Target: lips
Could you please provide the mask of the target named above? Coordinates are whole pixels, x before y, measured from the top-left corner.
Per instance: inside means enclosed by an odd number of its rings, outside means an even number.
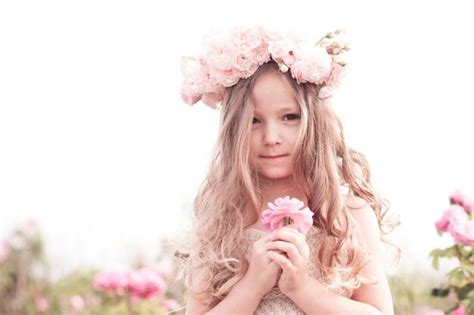
[[[287,154],[284,154],[280,155],[275,155],[263,156],[260,157],[270,159],[275,159],[281,157],[287,156]]]

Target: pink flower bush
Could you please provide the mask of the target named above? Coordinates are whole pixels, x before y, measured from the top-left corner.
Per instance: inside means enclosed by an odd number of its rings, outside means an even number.
[[[449,310],[449,314],[459,315],[470,314],[474,311],[474,301],[471,296],[474,292],[474,262],[471,257],[474,247],[474,215],[470,208],[470,199],[459,190],[449,196],[450,206],[443,214],[441,218],[434,223],[439,235],[447,231],[456,243],[452,246],[442,249],[437,248],[431,251],[432,263],[435,269],[439,269],[439,260],[441,257],[456,258],[459,264],[447,274],[447,283],[439,287],[432,290],[432,296],[445,297],[451,292],[455,293],[457,298],[457,305]]]
[[[123,294],[129,294],[134,297],[140,299],[150,299],[162,294],[166,291],[166,283],[158,273],[153,271],[144,269],[138,271],[127,268],[113,268],[115,269],[106,270],[99,273],[94,277],[94,287],[102,291]]]
[[[459,244],[468,245],[474,243],[474,220],[470,220],[469,216],[470,212],[470,208],[465,208],[466,203],[470,207],[469,200],[471,200],[459,191],[457,191],[450,196],[451,207],[445,211],[440,219],[435,222],[435,227],[440,233],[449,232],[454,239]]]
[[[127,291],[129,287],[129,282],[132,271],[131,269],[124,267],[118,267],[114,268],[100,272],[94,278],[93,283],[94,287],[101,291],[108,292],[115,292],[122,293]]]
[[[148,271],[142,270],[144,271],[137,271],[132,273],[129,282],[129,288],[130,294],[134,297],[141,299],[150,299],[160,295],[165,292],[166,288],[166,284],[164,280],[155,273]]]
[[[293,220],[296,227],[301,233],[306,234],[309,230],[313,223],[312,216],[313,218],[313,212],[307,207],[304,208],[304,203],[296,198],[291,198],[287,196],[283,198],[277,198],[273,203],[269,202],[268,205],[269,209],[264,210],[262,213],[262,226],[268,231],[272,231],[281,227],[284,225],[284,218],[289,217]]]

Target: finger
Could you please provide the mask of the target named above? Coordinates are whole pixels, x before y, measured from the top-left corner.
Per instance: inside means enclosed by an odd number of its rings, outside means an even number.
[[[273,240],[279,237],[291,237],[294,239],[298,239],[303,242],[306,242],[306,236],[300,232],[295,228],[291,226],[284,226],[279,229],[275,231],[274,235],[272,237]]]
[[[271,237],[272,235],[273,234],[269,233],[265,235],[260,238],[256,241],[254,242],[260,244],[264,244],[269,242],[271,241]]]
[[[279,241],[277,240],[288,242],[294,244],[301,256],[306,257],[310,256],[309,255],[309,247],[304,237],[305,236],[298,232],[296,234],[295,231],[291,231],[291,228],[285,228],[281,228],[272,238],[273,241]]]
[[[287,254],[289,259],[291,260],[294,265],[298,264],[302,258],[300,254],[294,244],[288,242],[280,241],[273,241],[266,244],[267,249],[272,250],[279,250]]]
[[[284,270],[289,272],[294,273],[296,272],[296,267],[292,264],[290,260],[281,254],[278,253],[274,251],[269,251],[268,254],[268,256]]]

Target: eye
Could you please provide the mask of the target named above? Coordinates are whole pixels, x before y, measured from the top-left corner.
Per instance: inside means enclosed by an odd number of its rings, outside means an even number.
[[[252,124],[255,124],[259,122],[260,121],[256,118],[253,118]]]
[[[297,114],[289,114],[284,117],[288,118],[288,120],[296,120],[300,118],[301,117]]]

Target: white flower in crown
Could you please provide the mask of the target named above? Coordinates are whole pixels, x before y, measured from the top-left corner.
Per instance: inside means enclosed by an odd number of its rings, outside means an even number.
[[[185,103],[192,105],[201,100],[207,105],[215,109],[222,100],[225,88],[233,86],[241,79],[247,78],[254,74],[258,67],[272,59],[276,62],[283,73],[289,70],[298,83],[311,83],[320,85],[319,98],[325,98],[330,97],[334,88],[338,87],[347,63],[340,55],[350,49],[341,37],[343,32],[339,30],[333,33],[329,33],[316,44],[306,41],[301,37],[293,33],[271,32],[258,25],[254,27],[237,27],[228,32],[219,32],[208,36],[203,40],[204,52],[198,59],[192,58],[182,58],[181,70],[184,78],[181,90],[181,96]]]

